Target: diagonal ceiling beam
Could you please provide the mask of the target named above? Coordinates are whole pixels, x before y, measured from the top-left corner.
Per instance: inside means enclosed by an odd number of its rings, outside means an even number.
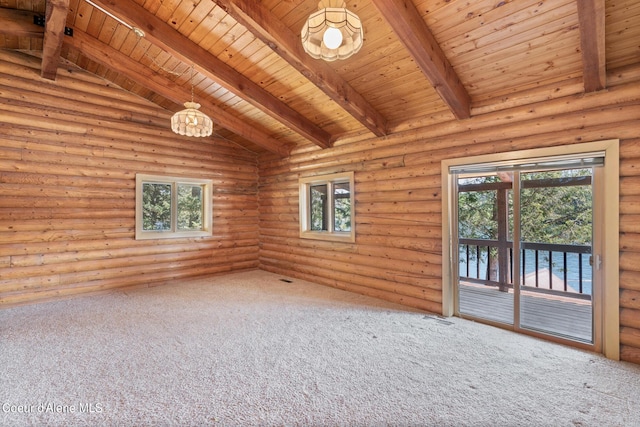
[[[34,20],[34,16],[40,16],[40,13],[29,11],[4,8],[0,8],[0,33],[12,36],[20,37],[41,38],[43,37],[43,28],[33,22]]]
[[[149,68],[132,59],[126,55],[79,30],[74,28],[74,36],[65,38],[64,43],[78,50],[90,59],[125,76],[139,85],[148,89],[180,105],[186,99],[190,99],[191,94],[190,90],[186,89]],[[221,109],[211,102],[205,99],[199,99],[204,111],[208,109],[211,113],[211,118],[215,123],[264,148],[283,157],[289,155],[289,148],[260,130],[250,123]]]
[[[326,148],[332,145],[333,137],[328,133],[246,77],[180,33],[168,24],[149,12],[143,7],[131,0],[96,0],[95,3],[117,16],[132,22],[134,26],[141,28],[145,32],[147,40],[166,51],[185,63],[193,63],[200,69],[202,73],[249,103],[311,141],[321,147]]]
[[[69,9],[69,0],[47,0],[45,12],[45,29],[44,34],[41,76],[46,79],[55,80],[57,72],[63,40],[65,36],[65,25]]]
[[[585,92],[592,92],[604,89],[606,86],[606,66],[605,43],[605,4],[604,0],[577,0],[578,15],[580,30],[580,41],[582,57],[584,86]]]
[[[315,60],[305,53],[298,36],[291,31],[286,25],[272,16],[269,10],[260,3],[253,0],[213,0],[232,17],[246,28],[295,68],[372,132],[378,136],[383,136],[387,134],[386,125],[386,119],[365,100],[363,96],[339,76],[336,71],[325,62]]]
[[[414,59],[419,67],[431,83],[440,96],[458,119],[470,118],[470,97],[447,58],[415,6],[413,0],[371,0],[378,9]]]
[[[189,99],[191,95],[190,91],[183,88],[175,83],[98,40],[75,28],[74,36],[65,38],[64,43],[80,51],[84,55],[96,62],[125,76],[140,85],[178,104],[182,104],[185,99]],[[289,155],[289,148],[280,142],[257,129],[249,123],[228,113],[209,101],[201,100],[203,108],[212,112],[214,123],[276,154],[283,156]],[[38,38],[44,38],[44,29],[40,26],[33,24],[34,12],[0,8],[0,18],[6,19],[6,25],[0,26],[0,34]]]

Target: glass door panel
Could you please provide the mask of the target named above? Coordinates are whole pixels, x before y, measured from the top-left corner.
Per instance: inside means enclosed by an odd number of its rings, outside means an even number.
[[[519,173],[520,181],[519,213],[520,223],[520,246],[519,327],[586,343],[593,343],[592,268],[590,264],[593,238],[593,192],[592,188],[593,168],[581,168]]]
[[[460,314],[513,326],[514,312],[514,304],[511,268],[511,257],[512,249],[509,237],[509,220],[511,184],[509,177],[496,174],[489,174],[484,176],[464,177],[458,178],[458,310]]]

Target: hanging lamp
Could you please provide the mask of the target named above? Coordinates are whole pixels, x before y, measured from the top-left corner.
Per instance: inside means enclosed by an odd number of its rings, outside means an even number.
[[[304,49],[311,56],[316,59],[322,59],[326,61],[331,61],[348,58],[359,51],[363,44],[363,28],[359,17],[354,13],[346,9],[346,3],[342,0],[321,0],[318,5],[318,11],[310,15],[301,31],[301,38]]]
[[[212,135],[213,129],[213,122],[208,116],[198,109],[202,106],[198,103],[194,102],[194,91],[193,76],[194,68],[192,64],[190,81],[191,85],[191,101],[184,103],[185,109],[174,114],[171,119],[171,128],[174,133],[182,135],[197,137],[206,137]]]

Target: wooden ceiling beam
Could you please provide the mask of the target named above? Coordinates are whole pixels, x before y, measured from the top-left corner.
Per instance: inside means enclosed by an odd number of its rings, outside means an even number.
[[[69,0],[47,0],[45,12],[45,24],[41,73],[41,76],[46,79],[55,80],[57,72],[63,40],[65,36],[65,27],[66,21],[69,11]]]
[[[0,8],[0,22],[3,22],[0,26],[0,34],[18,37],[43,38],[44,28],[34,23],[34,16],[40,16],[40,14],[32,11],[20,10],[4,8]]]
[[[78,50],[88,58],[128,78],[138,84],[178,104],[182,104],[185,99],[190,99],[191,94],[190,89],[186,89],[149,68],[83,32],[74,28],[74,36],[65,38],[64,43]],[[272,152],[284,157],[289,155],[290,148],[256,128],[256,126],[228,113],[206,99],[199,99],[203,111],[209,110],[212,120],[218,125],[225,128],[250,141]]]
[[[371,0],[399,38],[440,96],[458,119],[470,118],[470,97],[447,58],[415,6],[414,2],[409,0]]]
[[[315,60],[305,53],[298,36],[279,20],[275,19],[270,12],[261,3],[250,0],[213,0],[232,17],[251,32],[319,88],[352,116],[377,136],[383,136],[387,134],[386,119],[359,93],[325,62]]]
[[[604,0],[578,0],[577,3],[580,32],[580,40],[583,68],[583,76],[585,93],[592,92],[604,89],[606,86],[606,64],[605,41],[605,4]]]
[[[149,12],[143,7],[131,0],[96,0],[95,3],[117,16],[128,21],[145,32],[147,40],[166,51],[185,63],[195,64],[202,73],[241,98],[322,148],[327,148],[331,146],[334,138],[320,127],[243,75],[180,33],[168,24]]]

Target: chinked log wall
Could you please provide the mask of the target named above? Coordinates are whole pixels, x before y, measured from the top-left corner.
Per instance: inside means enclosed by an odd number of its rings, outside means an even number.
[[[441,271],[442,258],[441,236],[441,160],[451,158],[609,139],[621,139],[620,190],[620,270],[621,358],[640,364],[640,82],[640,70],[628,70],[609,75],[609,89],[595,94],[570,96],[526,106],[484,113],[463,121],[454,121],[382,138],[344,142],[331,149],[319,150],[309,146],[299,148],[290,158],[282,160],[267,155],[260,159],[260,265],[262,269],[441,313],[442,288]],[[356,244],[351,244],[299,239],[298,178],[344,171],[355,171]]]
[[[258,267],[257,161],[254,155],[224,141],[207,139],[179,137],[168,129],[171,113],[85,72],[60,68],[55,82],[40,79],[40,60],[24,55],[0,50],[0,307],[50,298],[125,286],[144,286],[177,278]],[[138,241],[134,239],[136,173],[209,178],[214,182],[213,215],[213,237],[200,239],[171,239]]]

